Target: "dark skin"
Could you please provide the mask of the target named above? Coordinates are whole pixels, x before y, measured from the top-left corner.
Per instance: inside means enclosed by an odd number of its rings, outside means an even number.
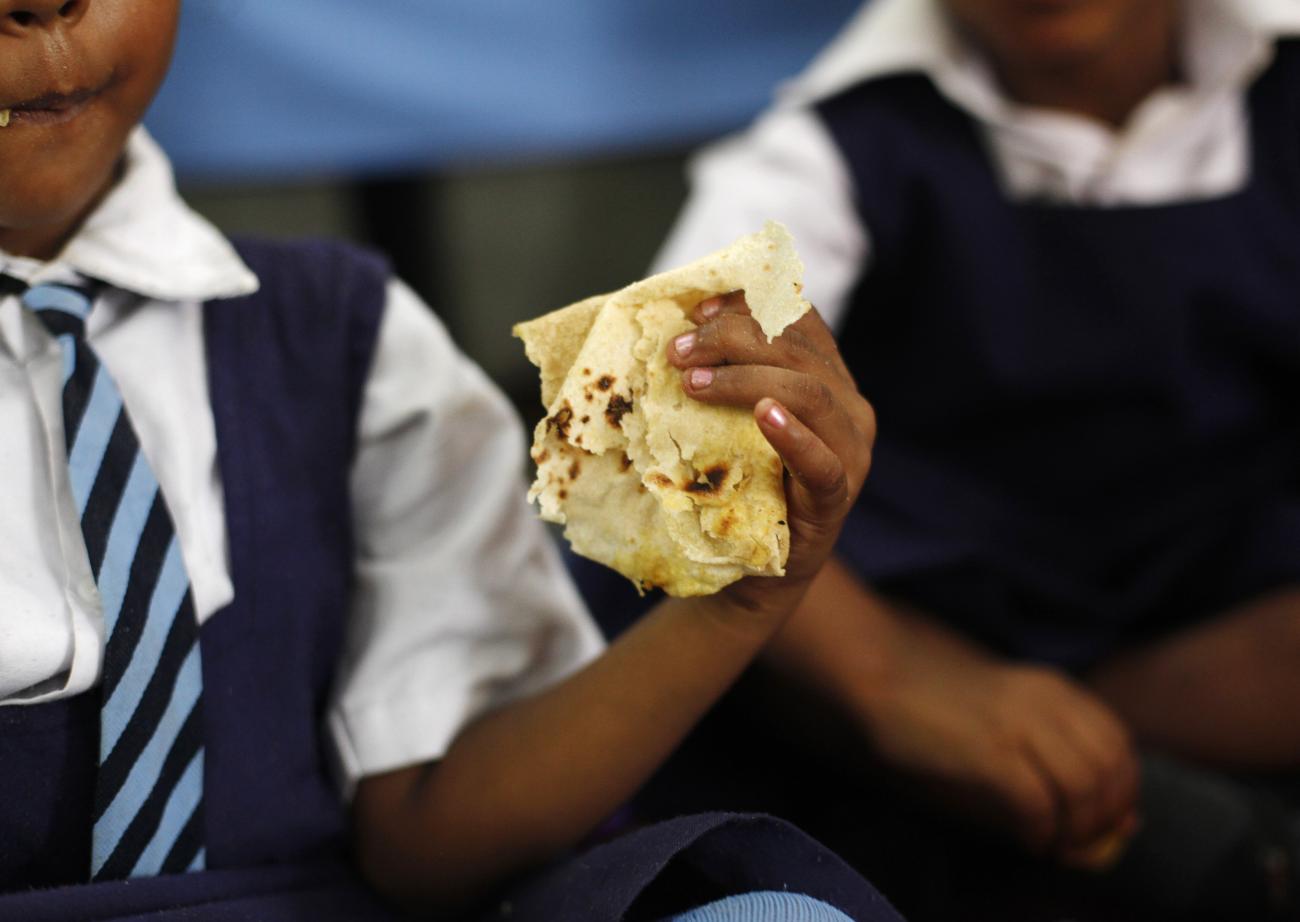
[[[1300,763],[1300,728],[1294,718],[1294,704],[1300,701],[1300,586],[1287,586],[1241,604],[1221,616],[1162,641],[1120,653],[1100,665],[1087,678],[1089,684],[1125,721],[1141,742],[1201,763],[1232,770],[1293,771]]]
[[[1083,676],[1000,658],[927,614],[881,596],[835,560],[822,570],[796,616],[787,623],[766,657],[776,672],[831,705],[866,742],[872,758],[939,804],[1018,839],[1026,848],[1069,865],[1095,868],[1111,861],[1138,825],[1136,745],[1149,746],[1205,764],[1241,769],[1288,769],[1300,765],[1300,726],[1289,703],[1300,699],[1300,587],[1286,588],[1149,646],[1124,650]],[[1176,33],[1179,3],[1170,0],[945,0],[951,15],[992,61],[1005,93],[1020,103],[1080,114],[1120,127],[1148,95],[1177,74]]]
[[[356,852],[362,871],[387,897],[421,911],[445,910],[480,896],[498,882],[575,844],[631,795],[792,614],[825,560],[868,471],[875,424],[871,408],[857,391],[830,333],[815,312],[808,313],[771,344],[763,337],[740,292],[701,303],[691,349],[680,337],[668,358],[683,370],[683,392],[703,403],[747,408],[786,466],[790,553],[785,577],[742,580],[713,597],[666,602],[588,667],[544,693],[499,709],[464,729],[441,760],[365,779],[359,784],[353,807]],[[0,135],[0,248],[15,255],[52,259],[111,187],[122,160],[124,144],[166,73],[180,0],[0,0],[0,107],[15,110]]]
[[[52,258],[114,183],[127,135],[136,126],[167,72],[176,26],[180,0],[0,0],[0,109],[12,109],[10,125],[0,132],[0,248],[11,254],[46,259]]]

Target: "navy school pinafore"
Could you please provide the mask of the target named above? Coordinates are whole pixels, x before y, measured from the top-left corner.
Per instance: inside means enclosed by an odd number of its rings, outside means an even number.
[[[863,497],[844,531],[840,552],[875,588],[932,613],[1005,654],[1082,669],[1114,648],[1215,614],[1268,589],[1300,583],[1300,43],[1286,42],[1250,94],[1250,182],[1238,193],[1202,201],[1109,208],[1008,200],[975,125],[920,75],[897,76],[860,85],[820,104],[817,110],[853,173],[857,208],[872,238],[871,267],[852,299],[839,342],[861,388],[879,413],[879,437]]]
[[[234,602],[202,625],[205,746],[205,839],[207,872],[81,886],[89,866],[92,795],[98,743],[98,692],[42,705],[0,707],[0,921],[155,919],[174,913],[191,922],[395,919],[359,881],[347,862],[347,817],[329,773],[322,721],[345,626],[353,562],[348,485],[359,406],[384,305],[388,269],[381,260],[338,245],[241,242],[239,252],[262,282],[258,294],[206,306],[205,338],[229,533]],[[790,889],[824,899],[860,920],[890,922],[899,918],[877,892],[832,854],[788,824],[766,817],[712,814],[681,818],[632,833],[517,883],[484,915],[538,921],[646,919],[749,889]]]

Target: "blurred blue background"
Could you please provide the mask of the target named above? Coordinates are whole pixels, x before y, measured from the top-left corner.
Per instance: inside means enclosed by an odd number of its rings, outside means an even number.
[[[538,157],[607,155],[689,144],[742,124],[768,99],[774,83],[798,70],[844,21],[857,2],[838,0],[412,0],[189,0],[185,5],[174,69],[150,117],[150,126],[172,154],[182,174],[191,178],[285,178],[310,173],[392,172],[477,162],[514,163]]]

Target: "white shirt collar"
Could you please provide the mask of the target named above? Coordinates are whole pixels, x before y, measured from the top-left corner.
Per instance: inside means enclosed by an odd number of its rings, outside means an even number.
[[[778,105],[807,105],[865,80],[907,72],[919,72],[930,76],[944,94],[979,118],[996,121],[1011,106],[997,89],[988,70],[956,32],[938,0],[875,0],[866,4],[806,70],[782,87],[778,95]],[[1186,0],[1185,59],[1188,83],[1196,92],[1244,86],[1270,62],[1274,40],[1287,35],[1300,35],[1300,5],[1293,0]]]
[[[171,168],[165,154],[143,128],[137,128],[127,143],[123,176],[58,255],[47,263],[0,253],[0,270],[34,284],[74,273],[108,282],[113,287],[163,301],[201,301],[245,295],[257,291],[258,281],[220,232],[185,204],[176,190]]]

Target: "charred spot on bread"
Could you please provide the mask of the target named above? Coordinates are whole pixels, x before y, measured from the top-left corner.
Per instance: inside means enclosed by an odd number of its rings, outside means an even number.
[[[699,479],[685,485],[685,489],[689,492],[699,494],[712,494],[717,492],[721,487],[727,476],[728,468],[726,464],[719,463],[701,473]]]
[[[573,415],[572,409],[566,401],[562,407],[552,416],[548,418],[546,423],[548,431],[554,429],[562,440],[567,440],[569,428]]]
[[[621,395],[616,393],[610,397],[605,412],[605,416],[610,426],[614,428],[621,428],[623,416],[632,410],[632,402]]]

